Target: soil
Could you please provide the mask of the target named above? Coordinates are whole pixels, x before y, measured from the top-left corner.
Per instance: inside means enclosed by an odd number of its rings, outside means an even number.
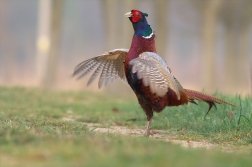
[[[167,131],[161,130],[152,130],[151,133],[152,133],[149,138],[152,139],[162,140],[165,141],[177,144],[179,144],[184,147],[189,148],[208,148],[206,149],[212,148],[218,146],[218,144],[211,143],[207,141],[199,141],[181,140],[177,139],[177,136],[173,135],[169,135]],[[130,136],[143,136],[145,131],[145,129],[135,128],[130,128],[122,126],[105,126],[101,124],[97,123],[93,123],[85,122],[82,124],[85,124],[90,131],[101,133],[109,133],[125,135]],[[63,118],[63,120],[68,121],[74,121],[74,118]]]

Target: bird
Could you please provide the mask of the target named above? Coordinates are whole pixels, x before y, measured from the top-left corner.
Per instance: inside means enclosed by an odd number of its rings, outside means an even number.
[[[192,103],[197,104],[195,100],[202,101],[208,103],[209,108],[206,114],[210,111],[213,106],[216,108],[216,103],[221,104],[227,104],[235,107],[235,105],[216,97],[197,91],[183,88],[179,81],[175,78],[171,70],[166,62],[162,57],[158,55],[156,50],[155,35],[154,31],[148,23],[147,20],[148,14],[135,9],[125,14],[132,24],[134,32],[130,48],[128,49],[115,49],[104,53],[99,56],[91,58],[80,63],[75,67],[73,76],[78,76],[79,79],[92,72],[92,74],[87,84],[88,86],[90,84],[99,76],[98,86],[99,88],[112,82],[116,79],[119,78],[126,82],[131,88],[135,94],[141,107],[145,113],[147,118],[147,125],[145,134],[148,138],[151,134],[150,130],[154,112],[160,113],[165,107],[176,106]]]

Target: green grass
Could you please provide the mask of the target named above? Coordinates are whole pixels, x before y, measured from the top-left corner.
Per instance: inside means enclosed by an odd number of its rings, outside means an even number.
[[[138,104],[136,98],[111,97],[103,94],[96,94],[82,91],[78,92],[48,92],[37,89],[15,87],[13,88],[0,87],[0,166],[138,166],[207,166],[252,166],[252,109],[251,98],[245,97],[241,99],[242,108],[221,105],[217,105],[218,110],[212,109],[209,114],[205,117],[208,106],[200,102],[198,106],[192,104],[183,106],[166,108],[163,112],[154,115],[154,120],[152,125],[153,129],[158,129],[167,130],[167,133],[178,137],[178,139],[200,141],[206,141],[219,144],[220,148],[216,148],[208,150],[204,149],[186,149],[174,144],[160,140],[150,139],[143,137],[124,136],[112,134],[99,134],[88,130],[82,122],[91,122],[100,123],[104,125],[119,125],[126,126],[131,128],[135,127],[145,129],[146,123],[146,118],[144,113]],[[216,96],[235,104],[240,105],[239,96],[234,97],[217,94]],[[230,153],[220,151],[221,147],[231,151]],[[64,121],[63,118],[73,118],[75,121]]]

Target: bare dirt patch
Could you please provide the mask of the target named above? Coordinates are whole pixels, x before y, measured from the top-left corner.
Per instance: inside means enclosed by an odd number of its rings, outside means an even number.
[[[161,130],[152,130],[152,135],[149,137],[152,139],[165,140],[163,141],[171,142],[177,144],[179,144],[184,147],[197,148],[208,148],[206,149],[212,148],[218,146],[217,144],[212,143],[205,141],[199,141],[181,140],[177,139],[177,136],[173,135],[169,135],[167,131]],[[108,126],[97,123],[93,123],[86,122],[82,123],[85,124],[90,131],[101,133],[109,133],[125,135],[130,136],[143,136],[145,131],[145,129],[135,128],[130,128],[122,126]],[[66,121],[73,121],[76,119],[72,117],[64,117],[63,120]]]
[[[197,141],[181,140],[175,139],[178,137],[171,135],[167,134],[166,131],[160,130],[152,130],[152,135],[149,137],[152,139],[157,139],[162,140],[173,143],[182,145],[184,147],[199,148],[201,147],[209,149],[210,148],[216,147],[218,145],[205,141]],[[86,123],[88,122],[84,123],[88,128],[91,131],[102,133],[109,133],[125,135],[130,136],[143,136],[145,131],[145,129],[134,128],[130,128],[122,126],[109,126],[105,127],[104,125],[97,123]]]

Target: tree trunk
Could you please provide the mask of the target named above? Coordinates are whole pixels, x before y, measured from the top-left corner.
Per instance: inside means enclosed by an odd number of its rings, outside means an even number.
[[[239,38],[238,54],[236,55],[235,56],[235,62],[237,62],[237,67],[233,70],[237,71],[234,83],[235,83],[234,88],[232,89],[236,88],[238,92],[243,93],[249,92],[250,88],[250,70],[249,64],[250,65],[249,53],[250,47],[249,48],[250,42],[249,43],[250,37],[250,28],[249,24],[246,24],[242,29]],[[228,78],[232,78],[233,73],[229,73],[229,75],[232,75]]]
[[[8,85],[12,83],[14,75],[13,74],[13,70],[15,70],[14,58],[16,54],[16,44],[15,39],[8,29],[7,19],[9,18],[7,11],[8,13],[9,2],[5,0],[0,0],[0,60],[1,62],[0,63],[2,71],[0,74],[2,73],[2,77],[3,83]]]
[[[119,35],[118,30],[118,25],[114,23],[117,23],[117,16],[115,13],[116,9],[118,5],[118,1],[112,0],[103,0],[103,9],[104,15],[103,13],[105,25],[105,34],[106,34],[105,38],[106,46],[106,50],[110,50],[114,48],[115,48],[117,41],[118,38],[121,38],[117,35]]]
[[[155,13],[156,13],[155,19],[156,23],[154,24],[158,26],[156,26],[155,34],[157,35],[157,40],[156,38],[157,44],[157,46],[156,44],[158,54],[162,56],[163,57],[167,58],[168,56],[166,53],[168,46],[168,42],[167,37],[169,32],[168,25],[167,27],[168,23],[167,23],[169,18],[167,14],[168,14],[168,8],[169,0],[157,0],[159,1],[154,1],[156,9],[157,9]]]
[[[234,78],[238,77],[240,69],[238,67],[239,62],[237,62],[237,60],[236,56],[238,53],[238,49],[236,45],[237,40],[235,36],[234,29],[230,27],[227,27],[226,31],[225,40],[226,38],[225,55],[225,61],[224,59],[225,65],[225,71],[224,75],[225,80],[224,83],[225,87],[225,91],[227,92],[230,90],[234,89],[234,85],[235,87],[237,80]]]
[[[50,33],[51,13],[51,0],[41,0],[39,1],[38,18],[37,47],[36,62],[36,75],[38,83],[40,86],[44,86],[44,81],[46,77],[47,67],[47,63],[49,54],[49,50],[51,45]]]
[[[62,19],[64,4],[65,0],[53,0],[52,3],[51,23],[51,46],[48,59],[47,65],[48,65],[46,73],[46,77],[44,81],[44,87],[47,89],[52,89],[55,83],[57,70],[58,66],[59,58],[60,54],[61,34]]]
[[[215,91],[216,87],[215,81],[216,83],[216,76],[215,65],[216,45],[215,47],[216,39],[216,29],[217,19],[219,8],[221,4],[221,1],[217,0],[209,0],[207,1],[206,2],[205,7],[203,15],[203,24],[202,35],[203,41],[202,39],[203,51],[202,49],[203,53],[202,55],[203,59],[202,65],[203,65],[202,75],[203,83],[204,87],[211,91]]]

